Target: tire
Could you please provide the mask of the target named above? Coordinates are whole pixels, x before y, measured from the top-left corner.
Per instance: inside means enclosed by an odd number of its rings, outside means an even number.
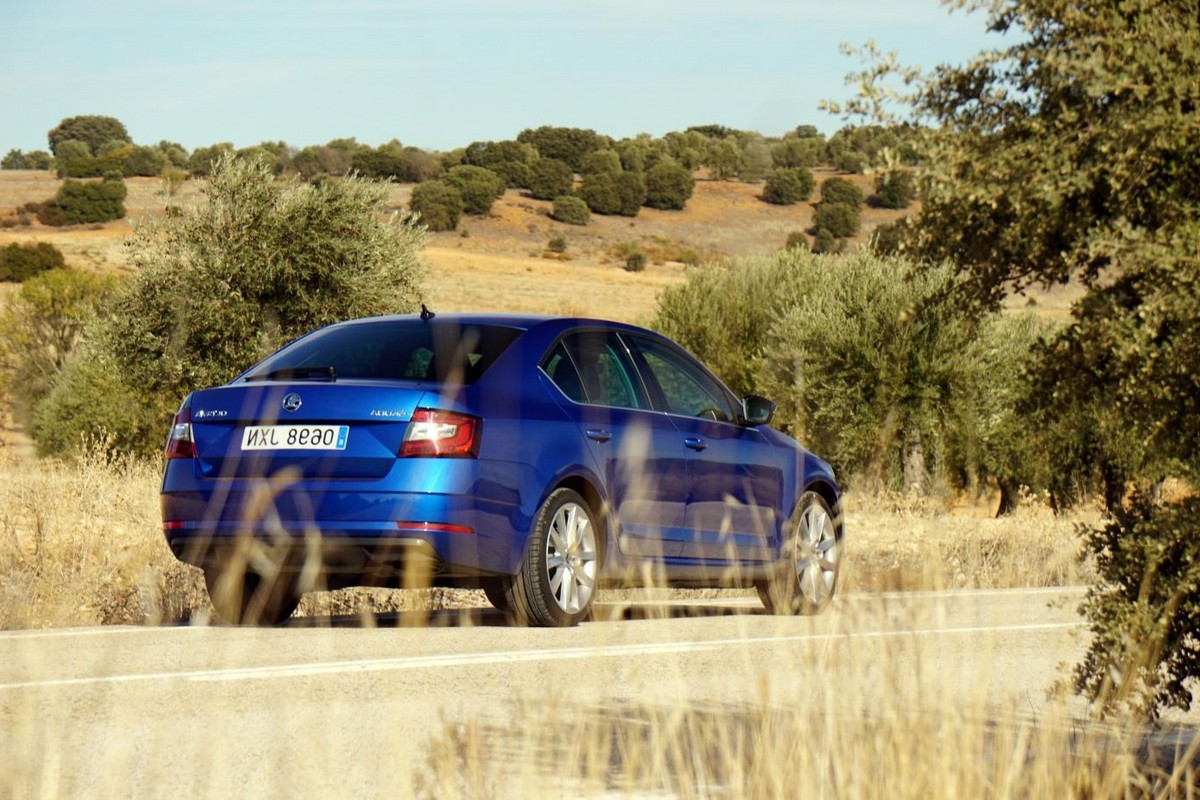
[[[819,613],[830,603],[835,593],[840,566],[842,544],[840,527],[829,505],[819,494],[810,491],[803,494],[797,505],[797,509],[787,526],[788,537],[784,549],[785,560],[779,564],[770,580],[755,584],[759,595],[768,612],[786,615]]]
[[[535,517],[520,570],[506,582],[502,602],[508,607],[503,609],[518,624],[543,627],[570,627],[576,625],[589,614],[594,595],[600,560],[600,534],[595,523],[595,515],[585,499],[573,490],[560,488],[551,493]]]
[[[227,571],[222,567],[209,567],[204,570],[206,586],[218,619],[231,624],[271,627],[280,625],[292,615],[299,603],[300,595],[296,592],[295,577],[283,573],[269,581],[256,573],[246,569],[240,577]]]
[[[496,610],[507,614],[511,613],[511,608],[509,594],[512,582],[511,578],[501,577],[479,579],[479,585],[487,599]]]

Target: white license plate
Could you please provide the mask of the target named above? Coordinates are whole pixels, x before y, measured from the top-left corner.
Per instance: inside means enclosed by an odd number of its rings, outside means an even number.
[[[270,425],[266,426],[248,426],[244,431],[241,446],[242,451],[275,450],[344,450],[347,444],[349,427],[345,425]]]

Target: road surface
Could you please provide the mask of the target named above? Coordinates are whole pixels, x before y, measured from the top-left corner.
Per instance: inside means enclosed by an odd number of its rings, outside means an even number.
[[[481,610],[433,614],[425,628],[409,617],[384,619],[374,628],[353,619],[294,620],[285,627],[265,630],[222,627],[113,627],[0,633],[0,796],[268,796],[311,797],[412,794],[412,772],[430,759],[432,744],[472,720],[493,736],[516,736],[554,710],[569,714],[616,707],[735,709],[819,704],[833,714],[869,715],[895,706],[934,710],[950,707],[994,709],[997,714],[1040,714],[1049,689],[1081,655],[1086,643],[1076,610],[1083,590],[1057,589],[844,595],[821,617],[782,618],[766,615],[755,599],[736,596],[698,602],[602,604],[600,619],[569,630],[507,628],[496,614]]]

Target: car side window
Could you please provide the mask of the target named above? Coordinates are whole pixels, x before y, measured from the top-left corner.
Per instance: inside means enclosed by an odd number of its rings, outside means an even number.
[[[737,418],[727,392],[690,358],[656,341],[640,337],[633,337],[637,349],[643,357],[664,397],[669,413],[726,422],[735,422]]]
[[[602,331],[585,331],[568,335],[551,351],[543,367],[559,387],[573,400],[599,405],[626,408],[648,408],[649,404],[636,372],[621,340],[614,333]],[[578,389],[571,383],[576,379],[581,385]]]

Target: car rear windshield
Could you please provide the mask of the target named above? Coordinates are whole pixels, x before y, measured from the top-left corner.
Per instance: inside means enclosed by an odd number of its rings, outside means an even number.
[[[243,376],[247,380],[261,380],[276,377],[324,379],[364,379],[429,381],[464,384],[474,383],[521,333],[521,329],[499,325],[461,324],[452,321],[424,322],[417,320],[382,320],[351,323],[322,329],[287,346],[254,367]]]

